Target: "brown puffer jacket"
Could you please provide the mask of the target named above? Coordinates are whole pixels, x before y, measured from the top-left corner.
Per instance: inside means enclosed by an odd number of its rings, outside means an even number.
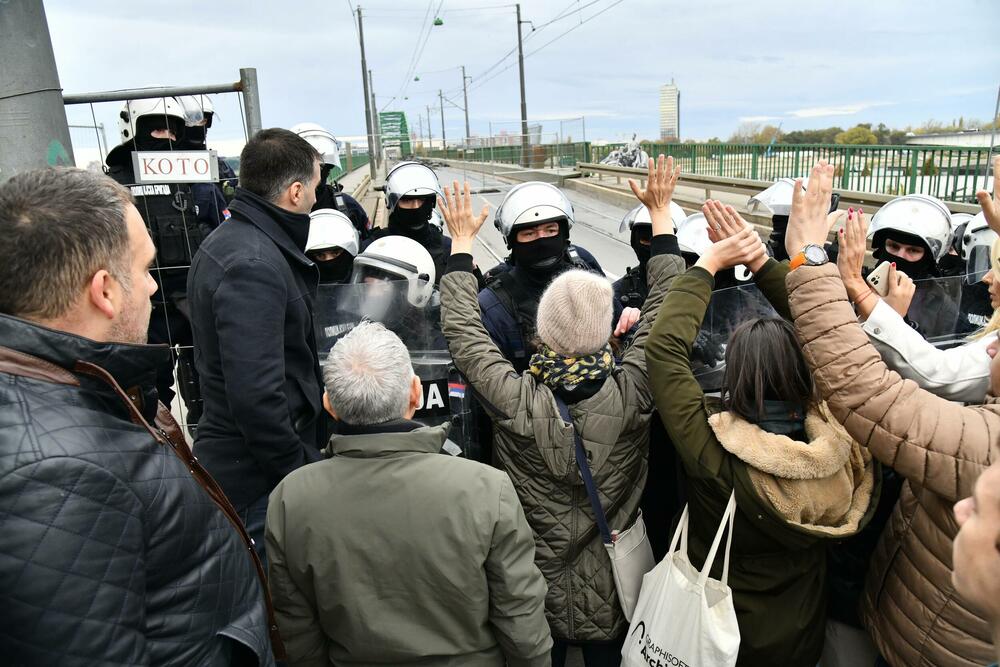
[[[968,407],[937,397],[888,369],[858,323],[834,264],[800,268],[787,275],[789,302],[799,338],[820,390],[832,412],[854,438],[906,479],[899,501],[875,551],[867,579],[862,616],[884,658],[895,667],[935,666],[978,667],[994,660],[988,624],[959,598],[951,583],[952,542],[958,530],[951,508],[957,500],[970,496],[980,472],[1000,458],[1000,405],[992,398],[987,405]]]

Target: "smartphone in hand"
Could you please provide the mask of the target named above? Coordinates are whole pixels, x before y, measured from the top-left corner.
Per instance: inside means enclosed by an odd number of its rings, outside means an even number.
[[[866,281],[873,291],[881,297],[885,297],[889,291],[889,281],[888,277],[890,265],[888,261],[883,261],[867,276]]]

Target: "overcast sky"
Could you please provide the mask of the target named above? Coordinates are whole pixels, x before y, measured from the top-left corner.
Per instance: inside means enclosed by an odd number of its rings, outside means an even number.
[[[896,126],[962,117],[990,118],[1000,77],[1000,3],[996,0],[845,0],[830,2],[759,0],[524,0],[521,13],[537,27],[524,25],[528,120],[541,121],[547,134],[559,131],[558,119],[586,116],[587,139],[619,140],[634,132],[645,138],[658,138],[658,88],[673,77],[681,89],[681,138],[726,137],[747,118],[780,124],[786,130],[881,121]],[[264,126],[288,126],[301,121],[319,122],[341,137],[365,133],[358,40],[348,0],[301,0],[285,2],[49,0],[45,4],[61,82],[66,93],[145,86],[210,84],[236,80],[240,66],[258,68]],[[365,41],[379,107],[404,111],[413,130],[430,105],[435,138],[440,136],[437,89],[461,105],[461,64],[471,78],[469,102],[472,133],[486,135],[490,124],[516,132],[520,98],[515,56],[488,70],[517,45],[514,8],[500,0],[443,0],[432,0],[430,16],[440,16],[444,25],[431,27],[415,69],[419,82],[406,77],[431,20],[424,0],[371,0],[363,3]],[[216,95],[218,121],[209,138],[242,138],[243,130],[235,95]],[[96,120],[107,123],[110,145],[118,143],[115,118],[120,104],[95,105]],[[445,102],[445,125],[449,138],[464,135],[463,112]],[[70,123],[92,123],[90,107],[69,107]],[[95,146],[93,131],[73,130],[74,146]],[[567,122],[562,132],[581,138],[581,123]]]

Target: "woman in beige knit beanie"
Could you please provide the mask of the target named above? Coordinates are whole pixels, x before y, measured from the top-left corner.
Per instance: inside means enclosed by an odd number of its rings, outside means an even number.
[[[519,374],[500,352],[483,325],[471,253],[473,241],[489,210],[474,214],[467,184],[463,197],[456,184],[440,207],[452,237],[452,254],[441,282],[442,327],[454,361],[494,420],[494,462],[508,473],[536,539],[535,561],[548,582],[546,615],[554,641],[552,665],[563,666],[568,645],[581,644],[587,663],[616,662],[628,624],[617,595],[613,572],[575,457],[575,435],[579,435],[610,529],[623,531],[638,525],[640,499],[646,482],[652,398],[649,391],[644,348],[652,320],[674,276],[684,270],[668,206],[680,171],[661,156],[658,166],[649,163],[648,189],[632,188],[641,202],[650,210],[653,233],[647,276],[651,287],[635,334],[617,363],[608,346],[612,316],[612,288],[606,278],[582,271],[569,271],[556,278],[542,295],[537,312],[537,331],[542,343],[527,372]],[[567,405],[572,424],[563,421],[557,401]]]

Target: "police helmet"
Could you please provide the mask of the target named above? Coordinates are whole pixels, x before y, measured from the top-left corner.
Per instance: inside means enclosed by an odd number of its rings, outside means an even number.
[[[310,213],[310,225],[308,238],[305,250],[306,253],[331,248],[338,247],[349,253],[353,257],[357,256],[359,248],[359,238],[358,233],[350,219],[340,211],[333,209],[326,208],[316,210]]]
[[[520,228],[532,227],[545,222],[566,219],[567,231],[574,225],[574,213],[572,204],[562,191],[551,184],[538,181],[532,181],[516,185],[508,192],[495,212],[494,224],[504,237],[509,248],[512,235]]]
[[[773,215],[782,216],[790,216],[795,183],[795,178],[779,178],[770,186],[748,200],[747,209],[749,213],[756,214],[763,210]],[[833,193],[831,199],[830,213],[834,211],[839,207],[840,193]],[[802,180],[803,191],[807,186],[809,178],[805,176]]]
[[[444,197],[438,178],[434,171],[425,165],[418,162],[400,162],[386,175],[385,188],[387,212],[391,214],[400,200],[405,197],[430,197],[436,206],[437,197]]]
[[[307,122],[302,122],[291,127],[290,131],[300,136],[313,146],[322,157],[323,162],[337,167],[341,166],[340,149],[340,143],[334,135],[318,124]]]
[[[416,308],[423,308],[430,302],[434,289],[436,274],[434,262],[429,252],[419,243],[407,237],[392,235],[377,239],[355,258],[350,283],[361,283],[370,277],[392,280],[408,280],[407,301]]]
[[[127,100],[119,113],[118,124],[120,140],[121,144],[131,143],[142,129],[138,126],[151,122],[161,123],[165,122],[173,132],[179,141],[182,137],[184,127],[196,118],[200,119],[202,112],[188,111],[173,97],[156,97],[158,98]]]
[[[970,213],[951,213],[950,220],[952,235],[952,249],[963,258],[965,258],[964,245],[965,230],[969,223],[975,216]]]
[[[200,94],[202,95],[193,95],[179,96],[174,97],[184,110],[186,123],[188,127],[198,126],[202,125],[207,128],[211,127],[214,114],[214,107],[208,95]]]
[[[921,194],[910,194],[893,199],[879,209],[872,218],[868,231],[868,239],[873,238],[877,232],[896,231],[920,238],[930,251],[935,261],[939,261],[947,253],[951,243],[951,215],[947,206],[937,198]]]
[[[628,212],[623,218],[619,230],[620,233],[630,230],[637,225],[652,225],[649,211],[644,204],[640,204]],[[679,205],[672,201],[670,202],[670,212],[673,223],[676,230],[685,219],[687,215]]]
[[[689,216],[677,226],[676,235],[679,247],[681,252],[699,257],[713,244],[708,234],[708,221],[703,213],[698,212]],[[736,279],[741,282],[749,280],[751,276],[749,269],[743,265],[734,266]]]
[[[991,268],[991,248],[999,237],[988,225],[984,213],[980,212],[966,225],[962,241],[962,257],[966,262],[966,268],[967,280],[970,284],[979,282]]]

